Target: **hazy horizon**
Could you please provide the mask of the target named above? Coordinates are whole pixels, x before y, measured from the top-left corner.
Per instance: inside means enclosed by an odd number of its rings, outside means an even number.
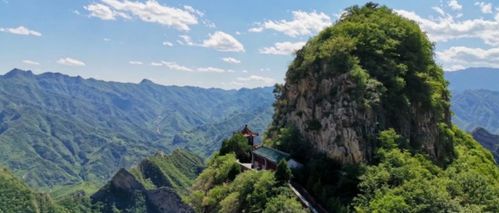
[[[194,86],[205,88],[252,88],[282,83],[288,64],[293,60],[293,52],[324,28],[337,21],[344,9],[354,4],[361,5],[368,1],[338,2],[314,2],[282,1],[272,4],[262,1],[240,2],[224,1],[213,4],[208,2],[164,0],[119,0],[73,1],[53,0],[50,4],[35,0],[1,0],[0,5],[0,53],[0,73],[5,73],[15,67],[37,73],[54,72],[109,81],[138,83],[145,78],[162,85]],[[391,8],[401,15],[417,22],[435,44],[435,59],[447,72],[472,67],[499,67],[499,36],[495,29],[499,28],[499,6],[492,2],[464,1],[434,1],[426,3],[391,1],[377,1]]]

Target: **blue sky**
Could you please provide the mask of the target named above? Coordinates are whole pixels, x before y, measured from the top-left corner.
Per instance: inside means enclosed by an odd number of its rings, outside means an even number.
[[[50,71],[111,81],[128,82],[139,82],[145,78],[160,84],[171,85],[190,85],[204,87],[233,88],[266,86],[282,82],[288,65],[293,58],[293,51],[326,26],[334,23],[345,8],[355,4],[363,4],[367,1],[303,1],[291,0],[269,1],[260,0],[244,1],[223,0],[205,1],[144,0],[93,0],[89,1],[65,0],[0,0],[0,74],[15,68],[29,69],[37,73]],[[440,0],[436,1],[380,1],[376,3],[389,6],[402,15],[418,22],[436,46],[436,60],[447,72],[470,67],[499,67],[499,1],[488,1]]]

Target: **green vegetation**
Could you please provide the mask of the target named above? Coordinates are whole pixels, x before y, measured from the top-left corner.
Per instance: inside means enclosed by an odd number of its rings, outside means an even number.
[[[383,145],[377,150],[377,154],[381,159],[378,165],[367,166],[365,173],[360,178],[359,188],[361,192],[353,204],[356,211],[361,212],[371,212],[375,211],[383,212],[499,212],[499,170],[495,165],[492,156],[468,135],[457,128],[452,128],[450,133],[456,145],[457,159],[445,169],[436,166],[424,156],[419,154],[413,155],[406,149],[401,149],[394,141],[398,140],[401,136],[394,134],[392,129],[381,133],[380,140]]]
[[[304,163],[304,168],[294,173],[297,182],[301,183],[325,208],[333,212],[497,212],[499,197],[499,171],[491,154],[483,148],[467,134],[452,126],[450,119],[449,100],[450,96],[442,70],[433,60],[433,45],[415,22],[402,17],[386,7],[369,3],[362,7],[356,6],[347,9],[338,22],[311,39],[298,52],[286,75],[286,86],[277,85],[274,91],[276,111],[273,124],[268,134],[272,138],[265,141],[266,144],[290,153],[295,158]],[[323,115],[334,109],[320,106],[332,104],[337,100],[352,103],[342,104],[353,108],[341,108],[337,110],[353,111],[352,115],[361,114],[356,120],[339,118],[338,122],[351,122],[349,132],[357,135],[360,141],[357,145],[364,146],[365,163],[350,165],[341,161],[341,156],[334,160],[317,150],[344,149],[343,154],[350,155],[348,145],[357,143],[339,143],[342,137],[337,137],[327,143],[318,144],[303,137],[312,134],[321,134],[322,124],[313,117],[304,117],[303,110],[310,109]],[[318,91],[313,98],[307,99],[307,108],[298,110],[298,101],[290,98],[296,90],[289,89],[303,86],[325,83],[345,84],[344,91],[339,93],[332,88],[330,93],[321,91],[323,87],[312,87]],[[343,134],[348,131],[332,128],[333,122],[328,127]],[[314,144],[321,147],[313,147],[306,144]]]
[[[24,212],[28,213],[33,212],[33,213],[42,212],[68,212],[63,208],[56,204],[52,200],[48,194],[37,193],[28,188],[24,183],[11,174],[8,170],[4,168],[0,168],[0,212],[11,213]]]
[[[88,182],[100,185],[107,180],[121,167],[129,168],[159,150],[169,153],[178,148],[184,148],[202,156],[209,156],[219,148],[221,140],[231,135],[235,127],[248,123],[257,131],[263,131],[270,121],[272,112],[272,88],[248,89],[235,90],[205,89],[190,87],[162,86],[146,80],[138,84],[106,82],[78,77],[71,77],[55,73],[47,73],[39,75],[19,70],[14,70],[0,77],[0,151],[0,163],[10,169],[18,177],[23,177],[27,184],[47,191],[59,185],[66,186]]]
[[[191,195],[185,200],[198,212],[277,212],[281,211],[290,212],[306,212],[296,198],[290,189],[286,185],[282,186],[276,179],[273,172],[269,171],[255,171],[251,170],[240,173],[240,167],[236,162],[236,155],[231,153],[224,155],[216,155],[210,161],[207,168],[202,172],[193,185]]]
[[[288,167],[287,162],[286,160],[282,160],[278,162],[276,171],[275,172],[275,179],[280,183],[285,184],[283,183],[288,183],[292,176],[292,172],[290,168]]]
[[[161,153],[158,153],[144,160],[136,167],[131,168],[130,171],[139,182],[143,184],[146,189],[155,189],[164,186],[170,187],[183,196],[188,190],[192,184],[193,180],[198,176],[204,166],[203,160],[199,157],[193,154],[178,148],[169,155],[165,155]]]
[[[232,152],[236,154],[236,158],[240,160],[242,162],[250,162],[251,160],[251,152],[252,148],[248,141],[242,134],[238,133],[239,134],[235,134],[230,138],[223,141],[219,153],[220,155],[224,155]]]
[[[159,152],[144,160],[138,165],[132,168],[129,172],[123,169],[118,172],[110,181],[97,192],[91,196],[91,207],[106,212],[117,210],[124,212],[155,212],[165,206],[170,210],[179,210],[187,208],[181,201],[181,196],[186,196],[188,191],[194,180],[201,171],[204,166],[203,160],[197,156],[181,149],[173,151],[169,156]],[[77,197],[84,207],[88,204],[88,200]],[[75,200],[70,197],[69,200]]]

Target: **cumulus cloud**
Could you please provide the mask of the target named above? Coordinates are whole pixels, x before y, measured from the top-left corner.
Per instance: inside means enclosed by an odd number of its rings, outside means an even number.
[[[83,7],[90,12],[90,16],[96,17],[105,20],[114,20],[119,17],[127,19],[136,18],[145,22],[155,23],[167,26],[172,27],[178,30],[186,31],[190,30],[190,26],[193,25],[198,24],[198,16],[202,16],[201,12],[189,6],[184,6],[183,8],[179,8],[162,5],[155,0],[148,0],[144,2],[124,0],[101,0],[101,3],[93,3]]]
[[[173,45],[173,43],[168,41],[166,41],[162,43],[162,45],[168,47],[172,47]]]
[[[443,66],[445,71],[453,71],[462,69],[470,67],[492,67],[499,68],[499,48],[493,48],[487,49],[466,47],[462,46],[456,46],[445,50],[436,52],[437,59]]]
[[[493,8],[491,3],[481,2],[475,2],[475,5],[480,7],[481,12],[484,13],[488,14],[492,13],[492,10]]]
[[[268,47],[264,47],[258,51],[262,54],[281,55],[289,55],[293,53],[303,47],[306,43],[307,42],[277,42],[272,46]]]
[[[18,35],[31,36],[35,36],[39,37],[43,35],[39,32],[32,30],[29,29],[23,26],[20,26],[16,28],[0,28],[0,32],[4,32]]]
[[[40,65],[40,63],[35,61],[29,60],[24,60],[22,61],[24,64],[33,65]]]
[[[69,66],[83,66],[87,65],[83,62],[77,59],[72,58],[68,57],[64,57],[66,58],[61,58],[58,60],[57,61],[58,64]]]
[[[113,20],[117,19],[114,17],[118,16],[118,13],[114,11],[109,7],[103,4],[95,3],[85,6],[84,5],[84,9],[90,12],[89,16],[99,18],[103,20]]]
[[[445,14],[435,19],[424,18],[411,11],[401,10],[394,10],[399,14],[417,22],[428,35],[431,40],[435,42],[444,42],[455,39],[466,38],[475,38],[480,39],[488,45],[499,46],[499,24],[499,15],[494,19],[485,19],[481,18],[477,19],[471,19],[459,21],[454,19],[451,15],[445,13]]]
[[[141,65],[144,63],[140,61],[129,61],[129,64],[134,65]]]
[[[221,31],[217,31],[209,36],[209,38],[203,41],[202,44],[203,47],[211,48],[224,52],[244,52],[245,50],[243,45],[236,39],[232,36],[228,34]]]
[[[181,65],[175,62],[169,61],[163,61],[159,62],[152,62],[151,65],[154,66],[163,66],[171,70],[177,71],[188,72],[208,73],[223,73],[227,71],[225,70],[220,68],[212,67],[190,67]]]
[[[212,48],[218,51],[225,52],[244,52],[245,50],[243,45],[239,41],[229,34],[221,31],[217,31],[214,33],[209,35],[207,39],[201,42],[195,42],[187,35],[180,35],[179,37],[180,39],[176,42],[182,45],[195,46],[199,46],[208,48]]]
[[[314,34],[320,31],[324,28],[332,24],[331,19],[329,16],[321,12],[319,13],[315,11],[309,13],[302,11],[293,11],[292,13],[293,17],[292,20],[268,20],[262,23],[258,23],[255,27],[249,29],[250,32],[261,32],[264,30],[274,30],[285,34],[292,37]]]
[[[448,6],[453,10],[460,10],[462,9],[462,5],[456,0],[449,0],[448,2]]]
[[[230,57],[225,57],[221,59],[223,60],[223,61],[230,64],[237,64],[241,63],[241,61],[237,59]]]

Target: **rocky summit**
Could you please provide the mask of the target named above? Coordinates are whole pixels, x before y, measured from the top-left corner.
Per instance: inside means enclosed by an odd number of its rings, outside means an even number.
[[[406,145],[414,151],[428,154],[433,160],[443,162],[452,158],[452,143],[442,139],[441,126],[450,126],[449,95],[442,71],[432,58],[433,46],[415,23],[383,9],[372,10],[367,7],[349,10],[335,25],[324,30],[318,35],[312,38],[296,55],[286,74],[286,83],[275,91],[278,98],[275,107],[273,127],[269,134],[276,136],[280,128],[296,128],[303,137],[317,150],[326,154],[331,158],[346,163],[370,162],[373,158],[373,151],[377,145],[376,141],[379,132],[393,127],[406,141]]]

